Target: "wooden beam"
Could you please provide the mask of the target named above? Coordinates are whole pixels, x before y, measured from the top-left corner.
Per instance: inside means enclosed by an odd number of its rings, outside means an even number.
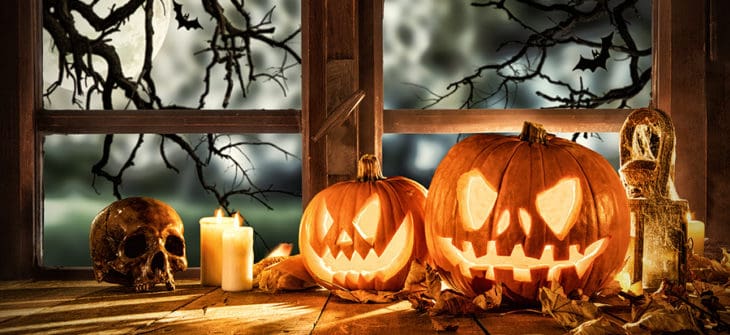
[[[361,90],[359,90],[349,98],[334,109],[327,117],[322,128],[316,131],[314,135],[311,139],[315,142],[328,133],[333,127],[340,126],[344,121],[350,117],[352,113],[358,106],[366,94]]]
[[[466,133],[489,132],[518,132],[522,129],[523,121],[530,121],[542,124],[550,132],[618,132],[631,110],[627,109],[617,109],[613,110],[599,109],[586,110],[579,113],[570,109],[533,109],[489,110],[400,110],[384,110],[384,132],[389,133]]]
[[[712,237],[716,241],[730,242],[730,204],[727,200],[730,196],[730,179],[727,175],[727,169],[730,164],[730,142],[727,137],[730,132],[730,87],[730,21],[726,16],[730,11],[730,2],[723,0],[711,0],[707,27],[709,28],[707,50],[709,54],[707,66],[707,150],[707,235]]]
[[[321,129],[326,118],[326,106],[327,84],[325,79],[326,67],[326,45],[327,39],[326,28],[326,0],[307,0],[301,2],[302,6],[302,122],[302,199],[303,207],[320,190],[327,186],[326,141],[311,142],[311,137],[316,129]]]
[[[240,111],[218,110],[159,110],[91,111],[85,110],[57,111],[53,110],[40,113],[38,117],[38,130],[44,133],[102,134],[111,133],[214,133],[300,133],[301,112],[297,110],[258,110]],[[98,119],[101,113],[108,115],[107,122],[101,123]]]
[[[0,37],[7,47],[0,62],[0,103],[2,107],[0,111],[0,167],[3,191],[0,197],[0,211],[3,216],[0,226],[0,253],[5,258],[0,266],[0,279],[15,279],[30,278],[35,261],[34,236],[34,224],[38,219],[38,201],[37,161],[38,153],[34,128],[34,114],[40,100],[39,89],[40,57],[40,1],[11,0],[3,3],[4,7],[0,17]]]
[[[707,2],[703,1],[698,4],[681,0],[653,1],[654,18],[654,72],[653,80],[655,88],[654,98],[657,108],[667,112],[673,119],[676,137],[676,157],[675,186],[680,197],[688,200],[690,208],[696,218],[705,222],[707,215],[707,114],[705,88],[705,69],[706,10]]]
[[[358,47],[359,57],[359,88],[366,92],[365,98],[358,111],[358,158],[365,154],[374,154],[382,161],[383,110],[383,33],[382,29],[384,5],[384,0],[358,0],[358,37],[359,43]]]
[[[381,154],[382,120],[382,20],[383,0],[311,0],[303,2],[302,22],[303,86],[302,127],[303,147],[302,198],[304,207],[315,193],[338,181],[353,179],[357,171],[356,164],[358,157],[364,153]],[[327,120],[336,120],[338,115],[331,115],[337,107],[361,89],[365,95],[356,111],[332,127],[326,125]],[[317,132],[325,126],[327,130],[321,141]]]

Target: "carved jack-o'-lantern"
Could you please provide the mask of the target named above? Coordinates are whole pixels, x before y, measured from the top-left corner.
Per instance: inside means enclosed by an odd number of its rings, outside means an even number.
[[[507,296],[519,301],[535,301],[539,288],[558,281],[568,292],[579,289],[590,295],[605,284],[621,268],[628,245],[630,222],[626,196],[618,174],[602,156],[578,144],[549,135],[538,125],[526,123],[521,136],[474,135],[455,145],[447,154],[438,167],[432,180],[426,206],[426,237],[431,259],[442,274],[453,287],[470,296],[474,296],[488,290],[497,283],[503,284]]]
[[[317,194],[306,207],[301,220],[299,236],[300,249],[306,268],[319,284],[330,289],[396,291],[402,289],[412,259],[426,256],[426,247],[423,238],[423,211],[426,194],[425,188],[416,182],[404,177],[383,178],[377,157],[365,154],[358,163],[358,180],[341,182],[330,186]]]

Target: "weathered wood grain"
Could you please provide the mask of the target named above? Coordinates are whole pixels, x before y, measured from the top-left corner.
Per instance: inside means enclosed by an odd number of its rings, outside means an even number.
[[[168,291],[162,286],[151,292],[137,293],[128,288],[115,285],[99,284],[92,281],[75,282],[39,282],[24,286],[11,294],[16,302],[4,312],[8,314],[21,313],[25,315],[12,318],[0,323],[0,334],[9,333],[75,334],[84,333],[128,334],[168,315],[173,311],[187,304],[212,290],[201,286],[196,282],[181,282],[175,291]]]
[[[490,335],[513,334],[520,334],[524,335],[535,334],[542,334],[547,335],[556,334],[565,334],[568,330],[564,329],[553,319],[549,316],[544,316],[540,314],[532,313],[511,313],[507,314],[499,313],[488,313],[479,317],[478,321],[483,327],[487,329]]]
[[[89,281],[85,282],[70,282],[48,281],[35,282],[29,281],[13,281],[11,282],[4,282],[0,287],[0,329],[4,328],[4,324],[10,320],[32,314],[38,313],[44,310],[63,303],[73,301],[82,296],[104,289],[105,287]]]
[[[310,334],[316,321],[327,298],[327,291],[292,292],[277,294],[266,293],[256,290],[244,292],[225,292],[218,288],[208,294],[156,321],[138,332],[149,334],[165,333],[184,334],[208,334],[212,333],[225,334]]]
[[[519,132],[525,120],[541,124],[549,132],[618,132],[627,116],[632,110],[609,110],[595,109],[582,111],[578,113],[569,109],[542,109],[446,110],[398,109],[400,110],[385,110],[383,117],[384,132],[389,133],[468,133],[491,132]]]
[[[125,287],[92,281],[30,281],[0,282],[0,334],[237,334],[374,334],[383,335],[406,334],[436,334],[431,318],[427,314],[414,310],[408,301],[380,304],[361,304],[348,302],[330,295],[324,289],[273,294],[256,290],[245,292],[224,292],[219,288],[199,286],[199,280],[179,280],[176,291],[166,291],[161,285],[152,292],[136,293]],[[566,330],[550,317],[539,313],[515,310],[506,313],[490,312],[475,316],[441,317],[437,319],[442,325],[457,325],[449,334],[564,334]],[[629,320],[629,306],[617,306],[611,310],[611,314]]]
[[[231,133],[235,134],[250,133],[300,133],[301,112],[297,110],[248,110],[244,111],[226,110],[158,110],[151,111],[147,110],[92,111],[77,111],[55,110],[38,113],[38,130],[43,133],[99,134],[114,133],[209,133],[213,128],[216,133]],[[98,122],[100,115],[106,115],[109,122]]]
[[[437,334],[427,313],[420,313],[413,309],[408,301],[379,304],[361,304],[349,302],[334,297],[327,303],[312,334]],[[485,334],[472,317],[451,318],[448,323],[458,326],[454,334]]]

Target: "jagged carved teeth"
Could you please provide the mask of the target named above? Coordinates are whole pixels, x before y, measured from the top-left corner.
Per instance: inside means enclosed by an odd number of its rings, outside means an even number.
[[[452,238],[440,237],[437,242],[450,263],[458,268],[462,275],[468,278],[482,277],[491,280],[495,280],[495,269],[507,269],[512,270],[514,280],[524,282],[532,281],[532,272],[548,270],[548,280],[556,280],[562,269],[574,267],[579,278],[583,276],[595,259],[604,252],[608,244],[608,238],[602,238],[588,246],[583,253],[579,252],[578,245],[570,245],[568,259],[560,260],[555,259],[553,245],[547,245],[539,258],[527,257],[521,244],[515,245],[510,256],[501,256],[496,254],[496,241],[488,241],[486,254],[477,258],[471,241],[463,241],[461,250],[452,244]]]
[[[372,247],[364,258],[355,250],[349,259],[342,250],[338,250],[337,254],[333,255],[330,248],[326,248],[318,261],[311,263],[310,266],[319,267],[314,271],[326,270],[319,275],[331,276],[333,282],[344,286],[346,282],[357,283],[362,280],[372,281],[377,274],[391,275],[406,266],[411,257],[414,245],[413,240],[413,224],[412,217],[408,214],[392,238],[390,242],[379,257]]]

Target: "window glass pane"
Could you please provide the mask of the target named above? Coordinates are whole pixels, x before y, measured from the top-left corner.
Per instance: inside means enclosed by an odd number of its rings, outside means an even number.
[[[254,243],[256,260],[265,256],[267,249],[264,244],[273,247],[282,242],[296,243],[301,212],[301,136],[286,134],[260,134],[256,135],[217,135],[216,142],[221,154],[233,156],[241,165],[243,170],[238,170],[228,161],[214,155],[203,171],[206,181],[222,193],[237,190],[255,190],[251,183],[263,191],[282,191],[282,193],[271,192],[253,193],[260,200],[244,195],[231,195],[229,209],[240,212],[260,236]],[[100,176],[92,173],[92,168],[101,160],[105,135],[51,135],[45,137],[43,166],[44,184],[43,265],[48,266],[90,266],[89,231],[92,220],[98,212],[115,200],[112,183]],[[193,159],[169,138],[164,139],[165,156],[170,165],[180,172],[168,168],[161,156],[161,135],[145,134],[142,142],[134,157],[134,165],[124,171],[119,191],[122,197],[147,196],[161,200],[172,206],[183,219],[189,266],[199,266],[199,218],[213,215],[219,204],[212,192],[206,192],[200,184]],[[115,176],[128,159],[139,139],[139,135],[115,135],[109,153],[109,160],[104,170]],[[194,147],[201,160],[208,160],[206,135],[188,134],[179,137]],[[232,147],[225,146],[244,142],[249,144]],[[241,175],[244,169],[250,180]]]
[[[470,108],[614,108],[647,106],[650,98],[651,60],[651,21],[650,0],[641,0],[624,8],[626,1],[606,1],[607,8],[602,7],[603,1],[495,1],[385,0],[384,27],[384,99],[386,108],[432,108],[447,109]],[[504,8],[498,8],[496,3],[504,3]]]
[[[70,0],[66,1],[44,1],[43,64],[44,109],[149,109],[172,108],[217,109],[268,109],[301,108],[300,26],[300,0],[229,1],[225,0],[156,0],[134,1],[102,0],[95,1]],[[148,4],[153,15],[149,25],[154,33],[146,37],[145,11]],[[151,47],[150,66],[146,65],[146,40]],[[244,8],[236,8],[233,3],[244,3]]]
[[[434,172],[438,165],[450,148],[467,135],[449,134],[384,134],[383,139],[383,172],[385,176],[404,176],[415,180],[428,188]],[[618,172],[619,164],[619,133],[577,133],[576,142],[589,148],[601,154]],[[554,135],[568,139],[573,139],[574,133],[557,133]]]

